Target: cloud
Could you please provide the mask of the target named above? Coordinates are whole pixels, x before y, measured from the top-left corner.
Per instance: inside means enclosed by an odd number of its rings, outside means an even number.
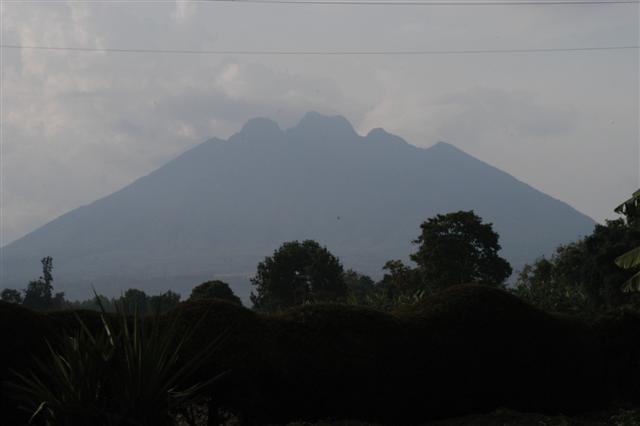
[[[473,141],[479,145],[506,138],[517,144],[533,143],[538,145],[553,138],[569,134],[575,129],[578,113],[574,108],[568,107],[562,108],[552,105],[543,105],[536,97],[534,93],[508,91],[486,88],[476,88],[446,96],[436,102],[436,108],[443,113],[434,132],[439,139],[455,141]]]
[[[351,57],[190,55],[47,51],[2,49],[2,162],[3,168],[2,245],[63,213],[112,192],[211,136],[229,137],[250,117],[265,116],[276,119],[284,128],[292,125],[308,110],[345,115],[361,133],[381,126],[422,147],[444,139],[599,218],[607,217],[610,206],[627,195],[638,182],[632,178],[638,169],[638,51],[591,54]],[[388,50],[626,44],[638,38],[637,8],[610,6],[597,13],[587,8],[430,8],[263,5],[205,3],[177,1],[122,3],[2,3],[4,44],[166,49],[277,50]]]
[[[232,58],[210,58],[198,66],[188,66],[167,57],[130,58],[107,55],[103,53],[45,52],[23,50],[3,67],[3,104],[8,107],[3,114],[3,173],[2,244],[6,243],[65,212],[114,191],[156,168],[180,153],[213,136],[226,137],[238,130],[245,121],[255,116],[269,116],[289,125],[309,109],[328,110],[343,96],[331,79],[275,71],[264,65],[237,61]],[[23,44],[81,45],[98,46],[104,41],[101,36],[89,37],[98,19],[96,11],[82,6],[52,9],[51,13],[12,11],[18,15],[6,31]]]

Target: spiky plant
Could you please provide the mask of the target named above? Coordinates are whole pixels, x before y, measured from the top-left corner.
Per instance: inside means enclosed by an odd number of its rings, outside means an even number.
[[[101,328],[93,333],[78,316],[78,327],[75,333],[64,336],[58,344],[49,346],[48,356],[34,360],[34,369],[27,373],[16,373],[17,380],[12,384],[15,394],[19,396],[24,408],[31,413],[31,420],[46,425],[64,426],[69,425],[124,426],[173,425],[177,413],[186,406],[200,402],[205,395],[205,390],[218,376],[198,381],[194,380],[196,373],[219,343],[220,338],[212,342],[196,355],[189,357],[183,355],[183,348],[199,324],[194,324],[190,332],[180,334],[173,324],[162,330],[158,321],[144,321],[137,313],[130,316],[120,307],[115,317],[108,317],[103,309]]]

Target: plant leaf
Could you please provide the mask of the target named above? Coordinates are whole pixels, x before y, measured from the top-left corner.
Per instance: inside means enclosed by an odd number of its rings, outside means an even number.
[[[624,292],[629,292],[640,291],[640,271],[639,271],[635,274],[629,279],[624,283],[622,288]]]

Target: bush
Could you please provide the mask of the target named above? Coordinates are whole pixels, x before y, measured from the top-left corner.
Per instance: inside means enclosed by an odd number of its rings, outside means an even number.
[[[211,298],[225,300],[240,305],[242,304],[240,298],[235,295],[229,285],[222,281],[214,280],[205,282],[193,288],[189,300],[194,300]]]
[[[570,414],[606,406],[612,397],[618,400],[637,396],[640,317],[629,312],[614,312],[589,324],[568,317],[546,314],[502,290],[474,285],[453,287],[387,313],[363,307],[333,304],[304,305],[276,314],[259,314],[236,304],[213,299],[182,302],[173,310],[159,317],[159,330],[174,329],[178,335],[187,335],[182,352],[188,360],[223,333],[224,338],[215,352],[208,354],[189,383],[224,372],[225,376],[206,389],[205,396],[215,401],[221,411],[236,414],[248,423],[261,424],[347,418],[391,424],[411,424],[437,418],[491,411],[503,407],[524,411]],[[15,329],[23,331],[26,341],[38,342],[42,335],[54,337],[74,328],[71,314],[54,312],[45,317],[9,304],[0,304],[0,317],[7,339]],[[20,364],[20,356],[5,357],[7,369]],[[89,313],[78,313],[88,325],[96,318]],[[22,345],[18,350],[36,350],[38,344]]]
[[[48,345],[48,353],[35,358],[30,368],[16,373],[9,386],[24,409],[36,420],[46,425],[76,425],[81,424],[104,425],[173,425],[180,412],[201,399],[202,390],[214,379],[199,375],[202,361],[209,356],[215,340],[201,347],[198,352],[185,357],[182,350],[185,341],[191,337],[189,333],[177,333],[174,327],[160,329],[158,321],[144,323],[141,316],[130,317],[122,310],[116,315],[100,315],[100,328],[94,331],[76,314],[76,327],[70,327],[67,315],[58,315],[57,341]]]
[[[0,301],[0,413],[2,413],[3,424],[26,424],[29,416],[17,409],[14,402],[10,397],[11,393],[7,388],[7,380],[13,378],[12,370],[23,371],[31,366],[34,358],[47,352],[46,339],[54,336],[53,329],[44,315],[15,304]]]

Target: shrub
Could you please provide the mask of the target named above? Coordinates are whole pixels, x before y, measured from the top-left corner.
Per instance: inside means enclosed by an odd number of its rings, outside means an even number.
[[[241,305],[241,300],[233,292],[228,284],[222,281],[216,280],[205,282],[193,288],[189,300],[194,300],[212,298],[225,300],[236,304]]]
[[[7,388],[6,380],[13,378],[11,370],[23,371],[32,365],[32,358],[46,354],[47,347],[45,339],[53,335],[53,328],[44,315],[15,304],[0,301],[0,412],[2,416],[3,424],[25,424],[29,416],[17,409],[14,402],[10,397],[12,392]]]
[[[179,411],[186,405],[196,402],[202,395],[202,389],[214,379],[202,378],[194,384],[194,378],[205,358],[209,355],[217,340],[212,341],[190,357],[183,357],[182,348],[189,335],[175,333],[175,329],[160,329],[157,322],[146,325],[139,316],[129,317],[121,310],[116,317],[100,316],[102,327],[98,332],[90,330],[89,326],[77,315],[78,326],[73,334],[61,329],[62,337],[56,345],[49,344],[48,356],[37,357],[29,372],[16,373],[17,378],[10,384],[25,409],[35,418],[47,425],[76,425],[81,424],[104,425],[171,425]]]

